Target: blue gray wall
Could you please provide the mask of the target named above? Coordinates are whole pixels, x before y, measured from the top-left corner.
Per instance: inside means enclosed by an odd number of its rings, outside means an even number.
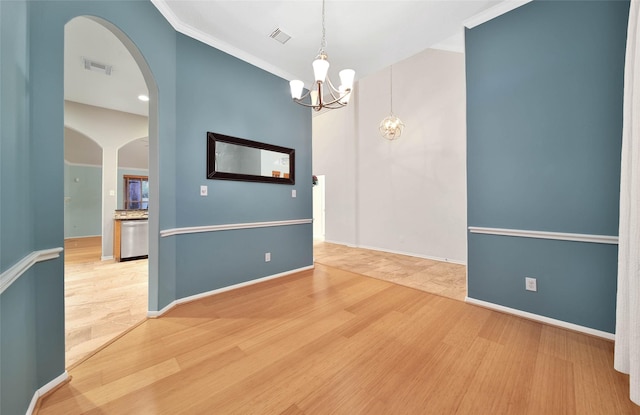
[[[312,218],[312,187],[305,178],[311,177],[311,113],[305,108],[294,104],[285,92],[288,83],[282,79],[179,34],[177,40],[177,142],[176,155],[178,183],[176,189],[178,227],[300,219]],[[180,298],[313,264],[312,241],[312,224],[273,228],[251,229],[176,236],[176,261],[180,277],[176,283],[176,297]],[[206,180],[206,131],[210,131],[295,149],[297,182],[294,186],[277,184]],[[200,185],[208,185],[208,197],[200,197]],[[271,252],[272,260],[268,264],[264,262],[264,252]],[[291,189],[297,189],[297,198],[291,198]]]
[[[615,236],[618,231],[618,214],[624,57],[629,3],[624,1],[535,1],[466,32],[467,112],[468,226]],[[612,333],[615,327],[615,308],[617,247],[613,245],[475,234],[468,233],[468,296],[473,298]],[[538,293],[525,292],[524,276],[537,277]]]
[[[289,101],[287,82],[189,38],[177,34],[149,1],[0,1],[1,37],[1,132],[0,265],[3,272],[32,251],[64,246],[63,87],[64,24],[78,15],[95,16],[115,25],[134,42],[150,69],[157,86],[157,101],[151,103],[152,112],[157,102],[157,116],[150,115],[150,140],[158,130],[157,154],[150,153],[150,165],[157,164],[160,171],[152,184],[160,198],[155,210],[161,231],[175,227],[307,218],[311,218],[311,188],[303,178],[311,176],[311,113]],[[157,271],[157,280],[150,280],[150,310],[158,310],[181,297],[313,264],[311,224],[169,237],[152,236],[160,250],[156,258],[150,258],[150,269]],[[38,263],[1,295],[1,336],[0,413],[24,413],[35,390],[64,372],[64,273],[63,258]],[[297,186],[206,181],[206,130],[296,148]],[[209,184],[209,197],[199,197],[199,185]],[[263,263],[266,250],[274,254],[271,263]],[[297,189],[297,198],[291,199],[291,188]]]
[[[29,27],[27,5],[23,2],[2,2],[0,8],[0,188],[0,270],[5,271],[34,249],[32,213],[31,209],[32,199],[30,189],[28,81],[29,83],[28,36]],[[37,264],[5,291],[0,296],[0,414],[24,414],[35,389],[38,385],[39,372],[37,362],[37,311],[35,305],[37,277],[43,277],[41,267]]]
[[[97,166],[74,165],[65,162],[64,167],[64,238],[71,238],[93,236],[100,236],[102,231],[102,167]]]

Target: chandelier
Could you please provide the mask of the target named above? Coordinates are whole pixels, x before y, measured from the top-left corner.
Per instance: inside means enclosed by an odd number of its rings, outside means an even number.
[[[330,64],[325,50],[326,44],[325,15],[325,0],[322,0],[322,38],[319,52],[312,64],[314,73],[315,82],[313,86],[303,95],[304,82],[300,80],[294,80],[290,81],[291,94],[293,101],[301,105],[312,108],[316,111],[320,111],[324,108],[331,109],[341,108],[347,105],[350,99],[354,81],[355,71],[351,69],[345,69],[339,72],[341,84],[337,89],[327,75]],[[327,88],[323,87],[326,83]]]
[[[386,117],[381,121],[379,126],[379,130],[382,135],[382,137],[391,141],[392,141],[400,137],[403,131],[404,124],[398,117],[394,115],[393,110],[393,88],[392,65],[390,68],[390,115]]]

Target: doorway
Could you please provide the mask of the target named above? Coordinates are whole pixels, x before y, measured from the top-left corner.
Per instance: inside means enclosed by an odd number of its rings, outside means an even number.
[[[71,238],[65,233],[65,333],[66,367],[74,366],[146,318],[149,301],[149,259],[115,263],[113,256],[113,232],[114,214],[123,199],[122,175],[134,169],[139,174],[154,177],[154,173],[149,171],[149,102],[137,100],[139,95],[149,97],[146,79],[134,56],[132,43],[122,41],[124,35],[109,23],[96,18],[80,16],[70,20],[65,26],[64,71],[65,75],[65,166],[73,156],[78,164],[100,170],[100,182],[84,186],[92,191],[93,204],[74,204],[74,200],[65,192],[65,225],[83,215],[92,218],[92,232],[78,232]],[[99,157],[77,146],[66,137],[72,130],[95,142],[100,151]],[[68,178],[65,170],[65,183],[84,182],[83,177]],[[126,151],[133,146],[138,151]],[[93,157],[90,163],[82,160]]]
[[[313,240],[325,241],[325,175],[314,176],[313,191]]]

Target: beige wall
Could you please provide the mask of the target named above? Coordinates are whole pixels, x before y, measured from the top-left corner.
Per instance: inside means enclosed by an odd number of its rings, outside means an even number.
[[[389,68],[359,80],[355,102],[346,109],[336,110],[316,116],[313,121],[313,173],[326,175],[326,240],[341,243],[462,263],[466,263],[466,140],[464,55],[460,53],[429,49],[393,66],[394,113],[407,125],[401,138],[392,142],[383,139],[378,132],[378,124],[390,112]]]

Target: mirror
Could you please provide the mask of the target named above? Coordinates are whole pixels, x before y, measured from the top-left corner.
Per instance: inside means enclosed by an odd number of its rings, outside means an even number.
[[[207,132],[207,179],[231,180],[287,184],[295,185],[295,150],[288,148],[258,142],[211,132]]]

